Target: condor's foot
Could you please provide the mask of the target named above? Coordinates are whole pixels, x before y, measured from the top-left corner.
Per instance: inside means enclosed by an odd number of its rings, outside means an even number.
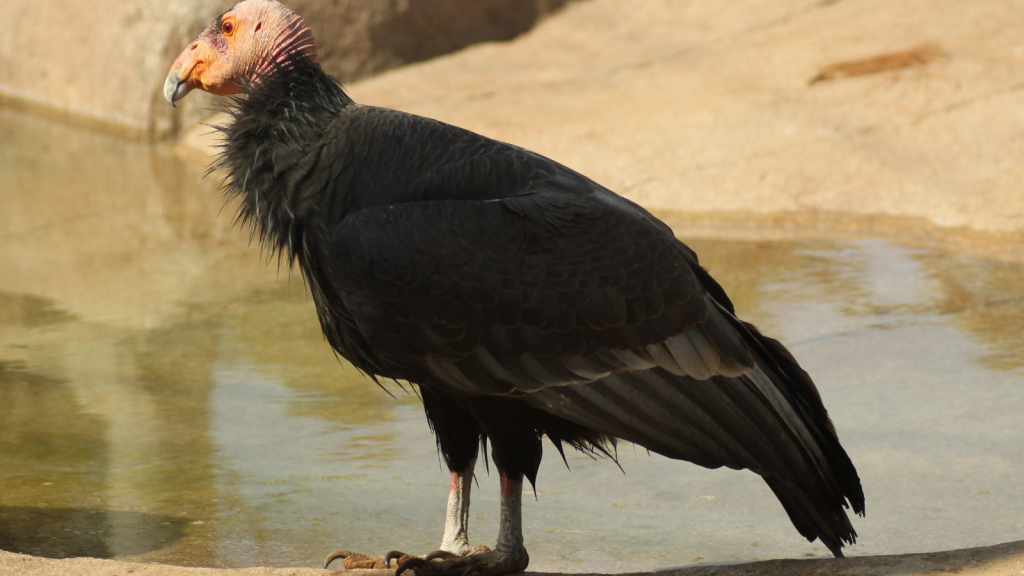
[[[418,558],[414,556],[397,551],[393,551],[383,556],[372,556],[344,550],[338,550],[328,555],[324,561],[324,569],[327,569],[332,562],[337,559],[343,559],[343,568],[348,569],[389,569],[393,566],[389,565],[394,561],[396,566],[407,560]]]
[[[393,551],[388,553],[383,557],[386,565],[390,566],[395,565],[401,570],[401,565],[408,561],[421,561],[446,560],[460,558],[471,555],[485,553],[490,551],[490,547],[484,546],[468,547],[468,544],[464,549],[464,553],[456,553],[444,550],[437,550],[422,557],[411,556],[399,551]]]
[[[415,556],[401,561],[394,576],[399,576],[407,570],[413,570],[417,576],[502,576],[524,571],[529,564],[529,557],[525,548],[521,547],[512,551],[491,550],[481,545],[468,554],[461,557],[441,550],[420,558]]]
[[[343,559],[342,565],[346,569],[390,569],[398,567],[408,561],[416,560],[420,561],[447,560],[460,558],[472,554],[488,553],[491,549],[486,546],[478,546],[469,549],[465,554],[458,554],[442,550],[438,550],[421,557],[416,556],[399,551],[392,551],[382,556],[374,556],[343,550],[334,551],[326,557],[324,563],[325,570],[334,560]]]

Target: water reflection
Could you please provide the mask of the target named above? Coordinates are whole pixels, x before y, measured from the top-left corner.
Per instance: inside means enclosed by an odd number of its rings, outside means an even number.
[[[414,393],[391,386],[392,397],[335,359],[318,332],[314,312],[299,281],[269,266],[220,210],[215,183],[201,180],[202,168],[178,160],[171,151],[127,144],[0,112],[0,383],[0,548],[54,557],[84,555],[211,566],[314,565],[325,552],[340,546],[372,552],[432,550],[441,536],[447,480]],[[1024,539],[1024,460],[1020,445],[1024,404],[1024,266],[876,241],[745,241],[689,239],[704,263],[729,291],[742,315],[788,343],[816,380],[865,483],[869,516],[856,524],[862,537],[852,554],[922,551]],[[802,541],[762,482],[751,474],[702,470],[624,446],[619,449],[625,476],[611,463],[569,454],[570,472],[549,449],[534,499],[525,501],[524,519],[534,570],[629,571],[682,564],[827,554],[823,547]],[[497,532],[497,480],[481,471],[480,487],[474,494],[472,538],[492,542]]]
[[[931,253],[920,256],[926,262],[927,275],[940,287],[934,303],[934,310],[953,319],[959,327],[984,346],[979,358],[986,366],[1001,370],[1019,370],[1024,364],[1024,266],[999,262],[980,261],[957,254],[941,254]]]
[[[915,322],[943,322],[957,325],[979,345],[977,360],[992,368],[1012,371],[1024,368],[1024,267],[1019,263],[1000,262],[946,251],[905,247],[878,240],[847,242],[821,241],[788,241],[756,242],[691,239],[687,241],[700,255],[705,266],[709,266],[747,316],[770,332],[783,335],[790,342],[820,333],[827,335],[858,326],[895,326]],[[828,320],[794,321],[793,314],[808,313],[819,306],[832,310],[838,315]]]
[[[86,556],[105,558],[141,555],[182,538],[187,521],[179,518],[110,510],[22,507],[0,507],[0,549],[20,553],[55,558]],[[130,533],[130,538],[118,537],[116,531]],[[116,543],[120,549],[114,550],[111,545]]]

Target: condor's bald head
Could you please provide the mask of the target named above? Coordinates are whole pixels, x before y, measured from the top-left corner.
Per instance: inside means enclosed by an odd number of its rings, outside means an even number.
[[[164,96],[172,106],[194,88],[218,95],[240,94],[242,81],[258,81],[259,77],[272,72],[275,66],[300,53],[317,62],[317,50],[311,30],[302,18],[276,0],[244,0],[211,22],[199,35],[174,61],[164,84]]]

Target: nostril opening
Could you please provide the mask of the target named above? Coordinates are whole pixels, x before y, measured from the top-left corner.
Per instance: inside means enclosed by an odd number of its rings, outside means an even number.
[[[254,31],[257,32],[261,29],[262,23],[263,22],[258,22],[256,26]]]
[[[192,51],[196,49],[197,48],[197,44],[192,44],[189,48],[190,51]]]

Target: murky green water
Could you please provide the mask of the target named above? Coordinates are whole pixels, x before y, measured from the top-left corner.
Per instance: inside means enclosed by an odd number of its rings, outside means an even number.
[[[0,549],[52,557],[87,556],[210,566],[313,565],[337,546],[377,554],[396,548],[420,553],[439,544],[448,482],[415,395],[393,388],[394,399],[336,360],[322,339],[301,282],[264,263],[244,231],[233,230],[212,182],[197,183],[203,169],[179,161],[167,150],[131,145],[0,111]],[[845,445],[862,474],[868,517],[854,521],[862,537],[853,555],[928,551],[1024,539],[1024,266],[877,241],[737,241],[697,239],[689,242],[733,297],[741,314],[787,343],[818,383]],[[752,473],[706,470],[624,446],[619,452],[625,475],[611,462],[570,455],[571,472],[548,450],[534,498],[524,502],[526,538],[534,570],[627,571],[696,563],[827,555],[823,547],[802,541],[765,485]],[[492,544],[497,531],[497,479],[481,469],[470,532],[476,542]]]

